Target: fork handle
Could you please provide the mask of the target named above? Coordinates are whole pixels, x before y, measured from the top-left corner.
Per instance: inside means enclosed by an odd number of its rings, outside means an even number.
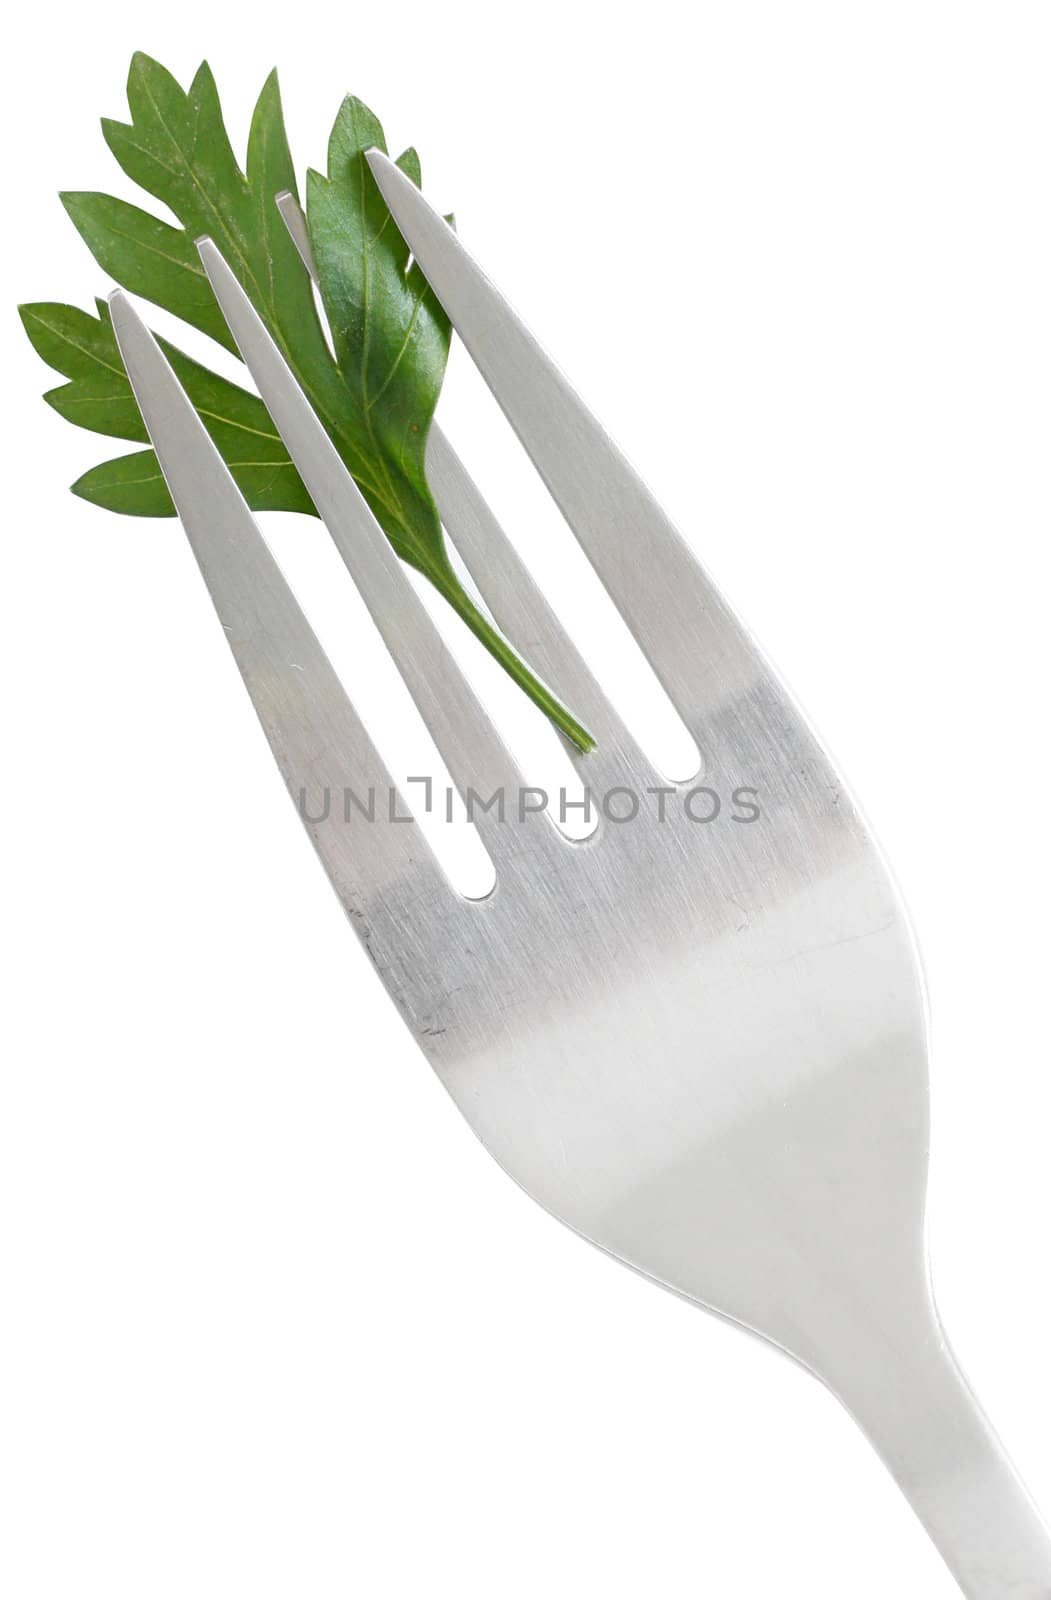
[[[834,1389],[874,1445],[918,1515],[968,1600],[1051,1600],[1051,1535],[957,1364],[932,1305],[907,1338],[886,1338],[831,1381]]]

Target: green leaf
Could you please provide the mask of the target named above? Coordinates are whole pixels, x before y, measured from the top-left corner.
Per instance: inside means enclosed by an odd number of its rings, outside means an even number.
[[[592,742],[478,610],[453,570],[424,466],[427,436],[443,378],[450,340],[449,323],[410,256],[363,159],[366,148],[386,145],[379,121],[360,100],[346,99],[331,134],[327,176],[309,174],[309,229],[335,354],[326,341],[312,285],[275,205],[275,195],[297,187],[285,131],[276,72],[267,79],[254,110],[243,172],[228,137],[213,76],[205,62],[185,92],[166,68],[139,52],[132,59],[127,88],[131,122],[103,119],[105,141],[127,177],[171,212],[175,224],[117,197],[91,191],[61,196],[70,218],[107,276],[237,353],[200,263],[195,242],[202,234],[212,238],[262,318],[396,551],[426,574],[513,678],[582,750]],[[20,308],[25,329],[41,357],[69,380],[44,397],[61,416],[101,434],[147,443],[147,433],[123,369],[105,305],[96,314],[47,302]],[[252,509],[314,511],[308,495],[260,399],[161,340],[163,348]],[[174,509],[153,452],[147,449],[102,463],[72,485],[76,494],[114,511],[143,516],[172,516]],[[411,148],[398,163],[418,185],[420,162]]]
[[[154,452],[145,450],[104,462],[82,475],[71,487],[75,495],[112,511],[129,515],[156,517],[174,516],[175,510]],[[244,459],[232,454],[227,463],[244,497],[257,510],[294,511],[315,515],[314,508],[291,461],[252,460],[246,451]]]
[[[28,336],[37,352],[51,367],[70,378],[100,379],[107,376],[131,392],[102,301],[98,301],[98,318],[73,307],[58,303],[44,302],[19,306],[19,313]]]
[[[32,304],[19,308],[23,323],[38,353],[52,366],[72,380],[44,397],[64,417],[100,433],[148,443],[148,436],[120,358],[106,304],[99,301],[97,318],[72,306],[50,303]],[[314,507],[261,400],[160,339],[160,345],[250,504],[257,510],[289,510],[314,514]],[[174,515],[174,509],[152,454],[148,453],[149,472],[145,456],[120,458],[120,463],[108,462],[79,479],[74,492],[114,510],[134,515]],[[135,460],[135,468],[123,464]]]
[[[133,57],[127,85],[131,124],[104,119],[103,129],[108,145],[126,174],[169,208],[181,226],[175,227],[114,197],[92,194],[63,195],[67,211],[100,264],[119,284],[175,314],[236,354],[236,347],[213,296],[197,254],[195,239],[206,234],[215,241],[325,420],[335,422],[347,397],[327,346],[308,277],[273,201],[281,188],[296,192],[295,175],[286,139],[276,74],[271,74],[260,95],[252,120],[246,175],[240,171],[224,125],[214,79],[204,63],[186,92],[164,68],[140,52]]]
[[[74,494],[104,508],[133,515],[157,517],[174,515],[174,507],[153,450],[145,450],[104,462],[82,475],[71,487]]]
[[[72,381],[45,394],[44,399],[66,419],[104,434],[146,442],[146,430],[126,377],[107,316],[101,305],[98,319],[77,308],[55,303],[39,303],[19,306],[20,315],[29,338],[43,360]]]
[[[60,195],[67,212],[103,270],[128,290],[176,312],[184,320],[233,350],[235,345],[212,294],[190,236],[129,203],[101,193],[81,192]]]
[[[348,96],[341,108],[330,138],[327,177],[313,171],[308,174],[308,224],[321,294],[341,374],[354,400],[359,448],[380,465],[385,506],[396,524],[387,530],[400,554],[445,587],[456,583],[446,552],[437,508],[427,483],[424,465],[427,436],[445,371],[450,339],[449,322],[419,271],[409,272],[409,251],[375,183],[363,153],[374,145],[385,149],[383,130],[374,115],[359,100]],[[399,162],[418,182],[419,160],[411,150]]]

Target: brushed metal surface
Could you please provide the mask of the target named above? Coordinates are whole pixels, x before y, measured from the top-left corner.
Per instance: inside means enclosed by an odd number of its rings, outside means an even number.
[[[577,757],[586,782],[595,772],[649,799],[629,824],[604,820],[586,841],[569,844],[543,816],[479,819],[498,873],[494,893],[475,903],[454,894],[413,827],[375,824],[336,808],[307,827],[343,904],[420,1046],[487,1149],[530,1195],[586,1238],[661,1284],[777,1344],[832,1387],[875,1443],[970,1600],[1051,1600],[1051,1539],[953,1360],[932,1299],[924,1228],[928,1146],[927,1021],[920,967],[900,897],[852,798],[798,709],[635,474],[447,227],[386,159],[372,153],[373,169],[410,246],[705,755],[705,781],[723,795],[744,784],[759,790],[759,818],[700,825],[685,813],[683,792],[651,769],[588,677],[585,690],[608,736],[601,767]],[[149,333],[121,294],[111,300],[116,334],[152,440],[256,709],[293,795],[391,782],[224,469]],[[454,778],[464,789],[518,781],[511,760],[433,635],[379,529],[217,251],[204,243],[201,256],[259,389],[429,722]],[[493,532],[452,461],[442,512],[474,524],[479,585],[486,594],[483,534]],[[512,567],[501,553],[494,611],[514,642]],[[547,613],[547,650],[553,680],[575,657]]]

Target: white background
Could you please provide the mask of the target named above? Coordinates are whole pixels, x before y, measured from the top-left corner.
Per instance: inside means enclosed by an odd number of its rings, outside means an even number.
[[[423,156],[425,183],[619,436],[791,681],[849,774],[897,870],[924,948],[934,1017],[932,1247],[939,1301],[960,1355],[1038,1500],[1051,1507],[1051,1466],[1047,755],[1051,374],[1051,18],[1042,4],[549,5],[179,6],[147,23],[141,6],[24,10],[4,74],[9,233],[4,278],[4,562],[6,1041],[0,1107],[1,1589],[14,1600],[457,1595],[457,1600],[714,1595],[948,1599],[957,1591],[883,1470],[832,1400],[802,1370],[594,1253],[522,1197],[476,1144],[396,1019],[295,822],[177,524],[120,520],[71,498],[65,485],[114,448],[52,415],[37,396],[54,383],[17,328],[16,299],[89,299],[109,289],[53,197],[60,186],[130,193],[96,130],[100,113],[121,117],[127,58],[141,46],[186,80],[208,54],[240,149],[254,93],[277,61],[296,160],[318,164],[340,95],[353,90]],[[459,354],[441,416],[572,622],[607,664],[622,653],[558,553],[561,531]],[[312,611],[405,771],[415,735],[386,695],[316,524],[272,517],[266,524]],[[661,738],[626,667],[619,693]]]

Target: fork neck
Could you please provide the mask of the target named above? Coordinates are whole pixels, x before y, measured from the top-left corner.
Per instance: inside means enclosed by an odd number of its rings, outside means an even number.
[[[881,1330],[825,1378],[870,1439],[921,1520],[968,1600],[1051,1600],[1051,1536],[969,1386],[951,1350],[930,1296],[919,1314],[895,1329]]]

